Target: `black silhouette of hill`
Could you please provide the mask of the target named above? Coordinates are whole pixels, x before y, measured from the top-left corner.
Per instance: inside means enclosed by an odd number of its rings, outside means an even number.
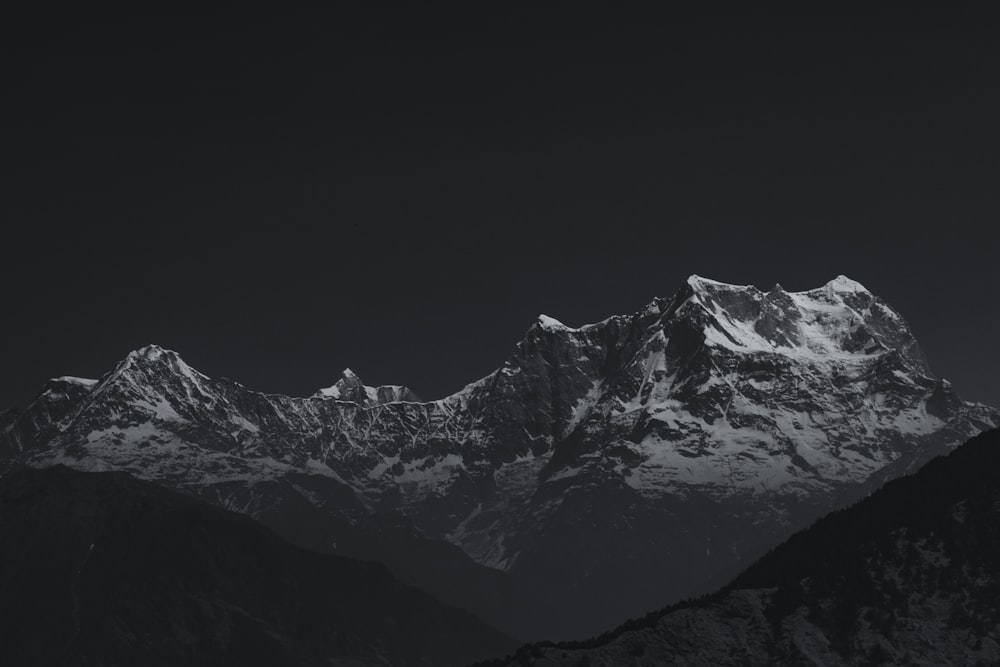
[[[511,641],[467,613],[444,605],[427,595],[396,581],[382,565],[315,553],[292,546],[252,520],[120,473],[82,473],[58,467],[40,470],[17,469],[0,478],[0,665],[438,665],[462,663],[511,650]]]
[[[761,558],[720,592],[654,612],[589,641],[527,645],[502,664],[545,665],[640,665],[681,664],[750,665],[789,664],[860,665],[871,664],[954,664],[987,665],[1000,663],[1000,429],[977,436],[947,456],[934,459],[912,476],[897,479],[853,506],[828,515]]]

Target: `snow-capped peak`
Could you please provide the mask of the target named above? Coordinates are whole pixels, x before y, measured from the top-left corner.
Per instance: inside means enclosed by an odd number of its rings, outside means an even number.
[[[766,293],[753,286],[731,285],[692,274],[687,281],[689,291],[680,293],[685,299],[674,311],[679,314],[701,312],[708,315],[693,315],[704,329],[707,344],[712,347],[725,348],[741,353],[760,352],[814,360],[826,360],[838,363],[858,362],[896,349],[921,373],[929,373],[911,332],[897,313],[874,297],[862,284],[841,274],[820,287],[798,292],[789,292],[777,285]],[[697,306],[696,310],[686,311],[681,308],[689,302]],[[893,322],[887,327],[883,321]]]
[[[558,320],[544,314],[540,314],[537,319],[538,325],[543,329],[551,331],[570,329],[568,327]]]
[[[709,279],[693,273],[687,278],[686,283],[696,292],[701,293],[707,291],[750,292],[762,292],[755,285],[737,285]],[[799,294],[816,291],[816,289],[825,289],[831,291],[844,293],[871,292],[863,285],[841,273],[821,287],[792,293]],[[776,283],[771,292],[785,292],[781,285]]]
[[[757,288],[751,285],[738,285],[721,282],[700,276],[696,274],[691,274],[687,279],[686,283],[696,292],[701,292],[706,289],[715,290],[721,289],[728,290],[757,290]]]
[[[335,385],[341,387],[360,387],[364,385],[360,377],[353,371],[349,368],[345,368],[341,373],[341,376]]]
[[[336,398],[343,398],[351,400],[352,390],[362,390],[363,393],[371,393],[364,391],[371,388],[365,387],[359,376],[350,368],[346,368],[341,371],[341,376],[336,383],[329,387],[323,388],[316,392],[317,396]]]
[[[150,344],[130,352],[119,366],[119,370],[134,367],[145,368],[154,367],[158,368],[164,366],[179,374],[188,378],[196,383],[208,379],[208,377],[188,365],[177,352],[167,349],[155,344]]]
[[[826,284],[825,287],[833,291],[850,293],[861,292],[868,292],[864,285],[846,276],[841,274]]]
[[[150,361],[155,361],[168,354],[172,354],[176,356],[175,352],[163,348],[155,344],[150,344],[132,351],[127,355],[127,359],[134,360],[138,359]]]
[[[185,391],[195,390],[204,394],[204,385],[210,382],[210,378],[188,365],[177,353],[154,344],[150,344],[130,352],[118,365],[113,372],[101,380],[95,391],[101,394],[108,386],[113,385],[123,378],[133,384],[147,384],[150,377],[167,378],[174,378],[189,388]]]

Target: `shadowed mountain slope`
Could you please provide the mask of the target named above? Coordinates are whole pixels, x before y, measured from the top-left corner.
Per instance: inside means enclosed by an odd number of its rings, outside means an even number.
[[[854,506],[833,513],[795,535],[747,569],[719,593],[634,620],[592,641],[523,647],[514,659],[493,664],[610,666],[679,664],[690,665],[796,665],[943,664],[990,665],[1000,664],[1000,429],[978,436],[945,457],[934,459],[914,475],[896,480]]]
[[[41,470],[17,469],[0,478],[0,665],[428,665],[458,664],[511,649],[511,641],[467,613],[442,604],[422,592],[397,582],[382,565],[309,552],[290,545],[252,520],[120,473],[82,473],[59,467]]]

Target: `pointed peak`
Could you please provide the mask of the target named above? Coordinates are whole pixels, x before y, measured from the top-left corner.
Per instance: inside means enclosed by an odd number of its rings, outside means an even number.
[[[345,388],[352,388],[364,386],[360,377],[353,371],[349,368],[346,368],[341,371],[341,376],[335,384],[334,387]]]
[[[155,344],[149,344],[132,351],[127,355],[127,359],[132,360],[156,361],[165,356],[177,358],[178,356],[176,352],[161,347]]]
[[[748,292],[758,293],[761,291],[754,285],[738,285],[721,282],[694,274],[687,278],[686,284],[697,293],[740,292]],[[846,276],[841,274],[818,289],[841,293],[870,292],[864,285]],[[776,283],[770,292],[786,292],[780,284]],[[791,294],[798,294],[803,292],[794,292]],[[805,292],[812,292],[816,290],[808,290]]]
[[[731,291],[756,290],[757,288],[751,285],[737,285],[722,282],[703,277],[697,274],[690,274],[685,283],[697,292],[702,292],[706,290],[720,290]]]
[[[154,344],[150,344],[132,351],[116,365],[114,369],[99,380],[92,390],[93,397],[102,396],[127,386],[129,392],[138,391],[140,395],[153,396],[169,387],[178,388],[178,383],[186,387],[185,393],[190,397],[194,391],[204,397],[209,396],[211,378],[188,365],[177,353]]]
[[[185,376],[196,382],[205,381],[209,378],[193,368],[184,361],[177,352],[167,349],[155,344],[150,344],[130,352],[116,369],[116,373],[125,372],[148,372],[154,370],[158,372],[164,369],[168,369],[172,373]]]
[[[184,361],[177,352],[167,349],[155,344],[150,344],[131,351],[119,365],[119,368],[124,369],[128,368],[169,367],[172,371],[190,375],[198,373]]]
[[[867,288],[860,283],[842,274],[836,277],[824,286],[828,289],[837,292],[845,292],[849,293],[858,292],[868,292]]]
[[[359,391],[363,393],[367,389],[358,375],[351,368],[344,368],[341,372],[340,377],[334,384],[328,387],[322,388],[313,395],[318,396],[340,398],[348,398]]]
[[[541,328],[549,331],[570,329],[568,327],[558,320],[544,314],[539,314],[537,318],[537,323]]]

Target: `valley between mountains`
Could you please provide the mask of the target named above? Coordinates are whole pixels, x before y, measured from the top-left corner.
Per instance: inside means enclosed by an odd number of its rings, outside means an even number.
[[[82,472],[120,471],[258,520],[300,548],[383,563],[397,579],[478,617],[516,640],[581,639],[664,605],[717,589],[793,533],[1000,423],[997,409],[962,400],[948,381],[935,376],[903,316],[856,281],[841,276],[816,289],[800,292],[731,285],[692,275],[672,296],[654,300],[638,312],[575,328],[543,315],[527,331],[496,371],[445,398],[425,402],[402,386],[368,387],[351,371],[308,398],[267,394],[195,371],[177,353],[152,345],[132,352],[100,379],[53,378],[27,408],[0,413],[0,457],[5,468],[64,466]]]

